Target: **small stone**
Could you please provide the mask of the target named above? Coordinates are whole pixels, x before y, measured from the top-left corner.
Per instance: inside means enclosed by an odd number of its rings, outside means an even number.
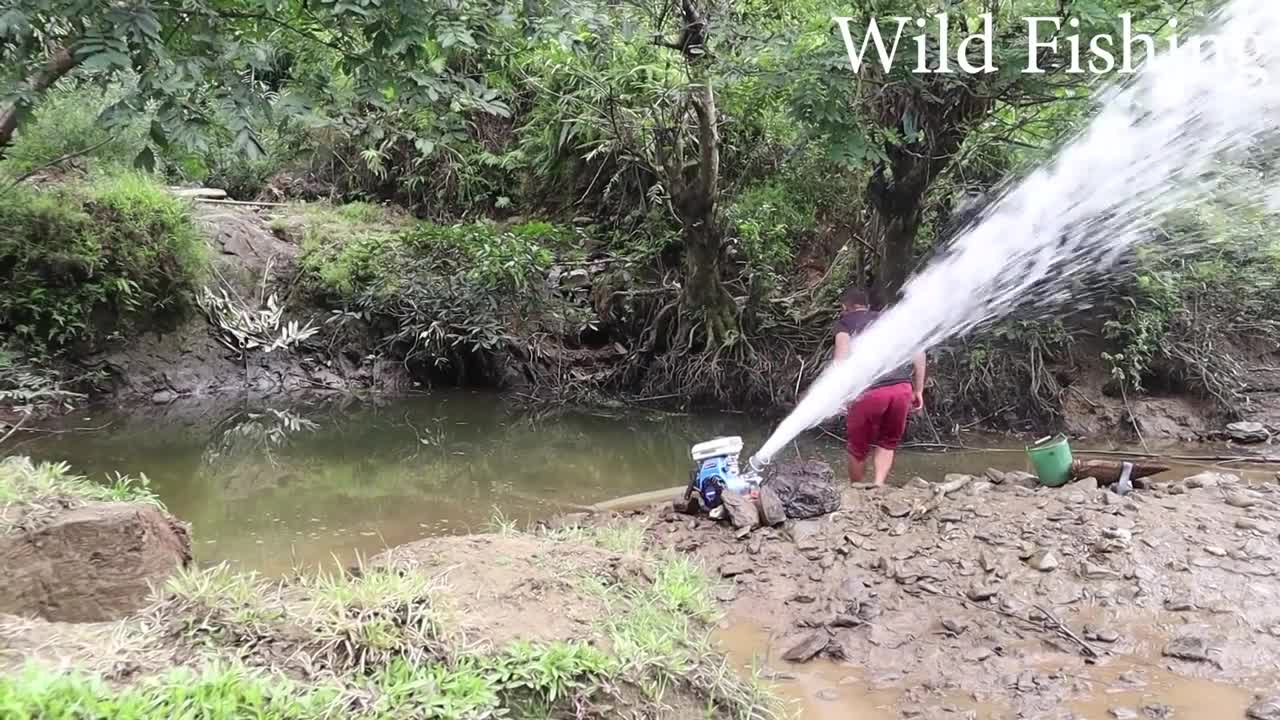
[[[966,596],[970,601],[979,602],[985,601],[994,597],[999,594],[999,588],[995,585],[974,585],[967,590]]]
[[[718,588],[715,594],[715,599],[720,602],[732,602],[737,598],[738,592],[737,587],[733,585]]]
[[[880,505],[881,511],[892,518],[901,518],[907,516],[911,511],[911,506],[902,502],[885,502]]]
[[[1005,483],[1026,488],[1034,488],[1039,487],[1039,478],[1034,474],[1022,471],[1013,471],[1005,474]]]
[[[930,483],[919,476],[915,476],[910,479],[906,485],[907,488],[921,490],[928,490],[932,487]]]
[[[1157,703],[1153,703],[1142,706],[1142,715],[1150,720],[1169,720],[1174,717],[1174,711],[1172,707]]]
[[[1220,486],[1238,484],[1241,478],[1233,474],[1208,471],[1188,477],[1185,481],[1186,486],[1190,488],[1211,488]]]
[[[1216,546],[1205,546],[1204,551],[1208,554],[1217,557],[1224,557],[1227,555],[1227,551],[1223,548]]]
[[[1262,443],[1270,439],[1270,434],[1263,424],[1256,422],[1243,421],[1229,424],[1226,428],[1226,435],[1233,441],[1244,444]]]
[[[1162,651],[1164,656],[1192,662],[1212,662],[1211,656],[1212,648],[1210,644],[1205,638],[1197,636],[1182,636],[1168,642]]]
[[[973,480],[968,486],[968,491],[970,495],[981,495],[986,493],[994,487],[994,484],[985,480]]]
[[[1080,573],[1082,577],[1092,580],[1117,579],[1121,578],[1120,573],[1093,562],[1086,561],[1081,563],[1080,568]]]
[[[1246,717],[1250,720],[1280,720],[1280,696],[1274,696],[1257,699],[1246,711]]]
[[[1099,489],[1099,484],[1097,478],[1093,477],[1087,477],[1072,484],[1072,489],[1073,489],[1085,492],[1092,492]]]
[[[1258,498],[1239,492],[1228,492],[1225,497],[1225,501],[1228,506],[1244,509],[1253,507],[1261,503]]]
[[[1195,604],[1186,598],[1169,598],[1164,601],[1164,610],[1171,612],[1181,612],[1190,611],[1196,609]]]
[[[979,646],[968,649],[963,656],[965,660],[972,662],[981,662],[989,658],[994,654],[992,650],[988,648]]]
[[[816,698],[825,702],[833,702],[839,700],[839,692],[834,689],[829,688],[818,691],[815,696]]]
[[[1044,550],[1036,553],[1027,560],[1029,566],[1041,572],[1050,572],[1056,569],[1059,564],[1055,555],[1052,551]]]
[[[1113,630],[1105,628],[1098,628],[1087,625],[1084,628],[1084,636],[1086,640],[1108,644],[1111,644],[1119,641],[1120,637],[1119,633]]]
[[[1235,528],[1243,530],[1271,534],[1272,530],[1270,524],[1264,522],[1253,518],[1238,518],[1235,522]]]
[[[961,621],[950,618],[944,618],[941,622],[942,627],[949,633],[957,636],[963,634],[969,627]]]
[[[985,473],[985,477],[994,485],[1000,485],[1006,483],[1006,473],[994,468],[988,468]]]
[[[816,630],[805,635],[788,650],[783,655],[783,659],[789,662],[803,663],[810,660],[824,650],[830,642],[830,636],[826,630]]]
[[[1109,709],[1109,715],[1117,720],[1135,720],[1139,717],[1137,711],[1130,708],[1119,707]]]
[[[1187,489],[1184,485],[1177,483],[1173,483],[1165,487],[1166,492],[1170,495],[1174,495],[1174,496],[1187,494]]]
[[[721,576],[727,578],[755,572],[752,562],[748,558],[737,556],[739,557],[730,557],[721,563],[719,569]]]
[[[173,392],[162,390],[154,393],[151,398],[151,402],[158,405],[171,403],[177,397]]]

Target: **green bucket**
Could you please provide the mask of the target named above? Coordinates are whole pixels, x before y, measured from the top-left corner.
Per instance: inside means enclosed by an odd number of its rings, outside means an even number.
[[[1067,438],[1063,434],[1051,437],[1047,437],[1026,448],[1027,455],[1041,484],[1046,486],[1055,487],[1065,484],[1070,478],[1073,459]]]

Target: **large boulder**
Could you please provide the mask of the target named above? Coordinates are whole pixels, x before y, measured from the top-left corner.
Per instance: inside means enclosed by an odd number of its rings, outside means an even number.
[[[117,619],[143,607],[148,601],[152,585],[161,585],[174,572],[192,562],[191,543],[187,527],[157,506],[131,503],[92,503],[58,512],[48,517],[31,517],[6,531],[0,527],[0,612],[39,618],[56,622],[97,622]]]
[[[841,504],[841,490],[834,480],[834,474],[830,466],[822,461],[811,460],[786,463],[775,466],[765,480],[766,485],[775,492],[781,501],[787,517],[793,519],[808,519],[831,513],[839,509]]]
[[[1270,434],[1265,426],[1257,422],[1236,422],[1227,425],[1225,435],[1232,441],[1243,444],[1263,443],[1270,439]]]

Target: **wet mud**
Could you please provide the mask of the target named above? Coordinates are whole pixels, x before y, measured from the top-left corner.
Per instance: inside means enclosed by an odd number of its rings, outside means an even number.
[[[933,718],[1204,718],[1267,717],[1262,699],[1280,690],[1280,581],[1280,485],[1273,474],[1209,473],[1155,480],[1124,498],[1089,480],[1054,489],[1040,487],[1023,474],[993,472],[988,476],[912,481],[899,488],[846,487],[841,510],[820,518],[760,529],[741,537],[730,527],[655,506],[642,513],[651,543],[695,555],[725,582],[719,596],[729,614],[720,639],[741,664],[756,663],[788,695],[800,701],[804,717]],[[939,486],[958,488],[940,497]]]

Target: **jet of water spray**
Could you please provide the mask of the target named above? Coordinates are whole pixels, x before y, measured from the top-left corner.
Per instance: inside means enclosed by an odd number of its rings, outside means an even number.
[[[921,351],[985,322],[1031,306],[1054,307],[1068,301],[1078,284],[1116,265],[1137,243],[1146,239],[1152,222],[1170,210],[1207,196],[1214,187],[1216,163],[1280,132],[1276,118],[1280,103],[1280,55],[1268,50],[1269,40],[1280,35],[1280,3],[1275,0],[1234,0],[1215,17],[1208,43],[1184,42],[1179,49],[1150,58],[1130,83],[1109,90],[1096,117],[1053,161],[1016,184],[906,285],[902,299],[855,339],[852,355],[829,366],[749,462],[759,469],[799,433],[836,414],[879,377]]]

